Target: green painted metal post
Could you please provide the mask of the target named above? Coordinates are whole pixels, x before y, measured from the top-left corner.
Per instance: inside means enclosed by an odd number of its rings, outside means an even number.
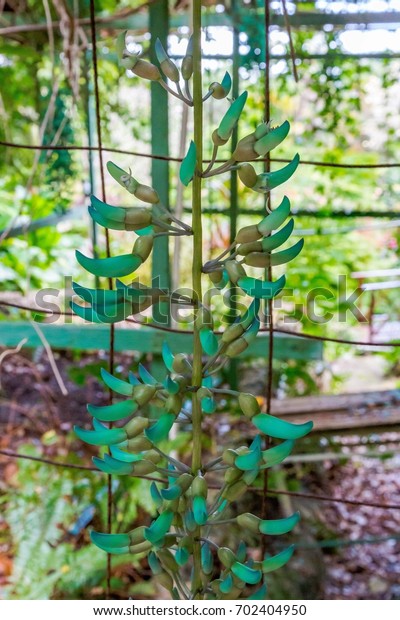
[[[153,154],[168,156],[169,150],[168,93],[158,84],[151,82],[151,145]],[[166,49],[169,27],[168,1],[160,0],[150,5],[149,9],[151,40],[151,61],[156,62],[154,48],[158,37]],[[167,236],[155,239],[152,267],[152,274],[153,280],[157,279],[155,285],[164,288],[170,288],[170,268]],[[168,161],[152,159],[151,173],[153,186],[157,191],[163,204],[169,209],[169,165]],[[166,304],[160,304],[154,308],[153,317],[155,322],[165,325],[169,325],[169,313]]]
[[[151,82],[151,153],[160,155],[169,156],[169,128],[168,105],[168,94],[159,84]],[[168,49],[169,16],[168,3],[164,0],[160,0],[149,6],[149,23],[151,35],[151,49],[150,60],[156,63],[155,50],[155,44],[158,37],[165,48]],[[168,236],[156,238],[152,258],[152,278],[155,286],[168,289],[171,285]],[[169,161],[152,159],[151,169],[152,185],[157,191],[164,206],[169,207]],[[167,302],[153,307],[153,322],[166,326],[170,326],[170,314]],[[159,357],[154,357],[152,364],[152,373],[159,379],[163,377],[164,367]]]

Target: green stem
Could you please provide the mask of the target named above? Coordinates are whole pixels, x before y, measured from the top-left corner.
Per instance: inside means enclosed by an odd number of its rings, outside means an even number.
[[[196,145],[197,155],[196,173],[193,180],[192,189],[192,220],[193,242],[192,280],[194,296],[197,301],[194,311],[196,317],[202,297],[201,277],[202,273],[202,229],[201,206],[201,174],[203,163],[202,151],[203,147],[202,143],[203,119],[202,94],[201,34],[201,0],[193,0],[193,60],[194,68],[193,79],[194,141]],[[202,465],[202,411],[200,401],[194,395],[192,410],[193,447],[192,462],[192,473],[196,476]],[[201,537],[201,530],[199,526],[193,534],[194,541],[193,546],[193,572],[191,590],[196,599],[201,599],[202,582],[201,559],[201,545],[199,541]],[[200,388],[202,381],[202,350],[198,328],[195,321],[194,326],[194,340],[192,385]]]

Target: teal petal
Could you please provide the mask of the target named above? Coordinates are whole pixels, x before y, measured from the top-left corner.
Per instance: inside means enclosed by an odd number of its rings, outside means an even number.
[[[263,584],[259,589],[250,596],[249,596],[247,600],[266,600],[267,590],[266,584]]]
[[[118,447],[114,445],[109,448],[110,449],[112,456],[119,461],[127,463],[133,463],[139,461],[143,459],[143,453],[138,454],[134,454],[127,452]]]
[[[299,165],[300,159],[297,153],[291,162],[279,170],[267,173],[260,174],[253,190],[262,193],[268,192],[287,181],[294,173]]]
[[[97,457],[92,458],[93,462],[97,468],[105,473],[109,474],[122,475],[127,475],[132,474],[133,468],[131,463],[124,463],[113,458],[106,454],[103,460]]]
[[[221,82],[221,86],[222,86],[226,93],[226,95],[228,95],[231,89],[232,85],[232,80],[230,74],[227,72],[225,72],[224,76]]]
[[[155,482],[152,482],[150,488],[150,494],[153,501],[156,507],[159,508],[163,503],[163,499],[157,486]]]
[[[179,485],[175,484],[170,487],[166,489],[161,490],[161,495],[163,499],[168,500],[168,501],[177,499],[181,496],[183,492],[181,487]]]
[[[230,137],[234,128],[238,122],[243,109],[246,102],[247,96],[247,91],[244,91],[238,98],[234,100],[225,114],[221,121],[217,130],[218,136],[223,140],[227,141]]]
[[[137,403],[132,400],[127,400],[125,401],[102,407],[89,404],[87,406],[88,412],[95,418],[101,421],[118,421],[123,419],[128,416],[132,415],[137,409],[138,407]]]
[[[167,342],[165,340],[162,345],[162,357],[165,365],[170,372],[173,372],[173,368],[174,356]]]
[[[226,594],[230,593],[233,588],[233,578],[231,573],[229,573],[225,579],[221,580],[220,584],[219,585],[220,591],[225,594]]]
[[[103,368],[101,370],[101,376],[105,384],[113,391],[122,395],[128,396],[132,396],[133,392],[133,389],[131,384],[118,378],[111,374]]]
[[[174,518],[174,514],[172,511],[166,510],[156,520],[152,522],[151,526],[145,529],[144,537],[152,543],[157,544],[165,535],[169,530],[172,524]]]
[[[286,279],[284,275],[274,282],[260,280],[250,277],[241,277],[238,281],[238,286],[246,293],[250,296],[260,299],[271,299],[280,293],[286,284]]]
[[[210,397],[206,397],[206,398],[201,399],[201,404],[203,412],[207,414],[211,414],[215,412],[217,405],[215,399]]]
[[[288,134],[290,129],[290,125],[288,121],[286,121],[281,125],[269,130],[266,134],[257,140],[254,146],[255,150],[259,156],[264,156],[268,152],[275,148],[286,138]]]
[[[124,301],[125,297],[124,291],[122,290],[94,289],[86,288],[75,282],[72,282],[72,286],[75,294],[82,298],[86,302],[96,306],[104,307],[109,305],[113,306],[118,303]]]
[[[236,556],[239,562],[244,562],[247,556],[247,546],[245,542],[244,541],[240,541],[237,551]]]
[[[90,537],[93,543],[99,548],[107,552],[111,549],[122,549],[121,553],[129,553],[130,539],[129,534],[107,534],[93,531],[90,533]]]
[[[131,372],[133,371],[129,371],[128,375],[129,383],[134,386],[141,385],[141,383],[137,377]],[[132,388],[130,394],[132,394]]]
[[[260,582],[262,578],[262,571],[254,569],[244,564],[236,562],[232,565],[231,570],[236,577],[248,584],[254,585]]]
[[[294,228],[294,221],[292,217],[285,226],[280,230],[276,233],[272,235],[263,237],[261,244],[263,251],[271,251],[277,248],[287,241],[292,233]]]
[[[192,510],[188,509],[184,514],[184,521],[185,527],[189,532],[193,532],[197,527],[196,521],[194,520],[194,516]]]
[[[175,415],[166,413],[162,415],[154,425],[145,430],[145,434],[148,439],[153,443],[157,443],[167,438],[170,431],[175,420]]]
[[[301,424],[295,424],[270,415],[261,413],[253,417],[251,421],[262,433],[275,438],[284,439],[298,439],[308,434],[312,430],[313,422],[311,421]]]
[[[79,264],[88,272],[100,277],[123,277],[131,274],[139,268],[143,261],[140,257],[133,254],[132,253],[108,258],[91,258],[86,256],[78,250],[76,252],[76,258]]]
[[[164,385],[168,392],[168,393],[173,394],[177,394],[180,390],[180,384],[176,381],[174,381],[169,375],[164,382]]]
[[[263,573],[266,573],[274,571],[284,566],[291,558],[294,552],[295,547],[292,545],[281,552],[273,556],[269,557],[265,557],[262,563],[262,569]]]
[[[271,266],[275,266],[287,263],[296,258],[303,248],[304,244],[304,239],[300,239],[296,244],[285,250],[271,254],[270,253],[269,260]]]
[[[139,375],[143,382],[148,384],[151,385],[157,385],[158,382],[144,366],[140,363],[139,366]]]
[[[260,222],[257,226],[259,230],[263,235],[267,235],[280,227],[290,214],[290,203],[289,199],[285,196],[279,206],[277,207]]]
[[[207,575],[210,575],[213,571],[214,562],[213,557],[210,546],[206,541],[202,546],[201,551],[201,563],[203,572]]]
[[[126,432],[122,429],[105,429],[101,431],[92,431],[81,428],[77,426],[74,426],[74,432],[82,441],[91,445],[101,446],[102,445],[110,445],[120,443],[126,439]]]
[[[163,568],[159,560],[156,555],[153,551],[151,551],[148,556],[148,563],[151,570],[154,575],[157,575],[163,572]]]
[[[292,452],[294,445],[294,440],[286,440],[277,446],[267,449],[262,452],[262,457],[265,464],[261,469],[265,469],[267,467],[271,467],[275,465],[279,464]]]
[[[191,141],[189,147],[188,151],[186,155],[181,164],[179,173],[180,179],[183,185],[187,186],[192,179],[195,173],[197,153],[195,142]]]
[[[138,185],[138,181],[131,176],[128,180],[126,180],[127,176],[127,172],[122,169],[112,162],[108,161],[106,165],[109,173],[122,187],[132,194],[136,191]]]
[[[269,535],[282,535],[287,533],[291,531],[300,520],[300,512],[295,512],[294,514],[286,518],[280,519],[268,520],[264,520],[259,523],[259,530],[262,534]]]
[[[218,340],[216,336],[211,329],[205,328],[201,329],[199,334],[202,348],[206,354],[210,356],[215,355],[218,349]]]
[[[176,552],[175,555],[175,559],[178,565],[180,566],[184,566],[188,562],[189,558],[189,553],[187,549],[183,547],[179,547]]]
[[[199,496],[193,497],[193,513],[195,522],[199,525],[203,525],[207,522],[208,516],[206,499]]]
[[[125,230],[125,222],[120,222],[116,220],[112,220],[105,218],[96,210],[89,205],[88,210],[91,219],[99,225],[107,229],[116,230]]]

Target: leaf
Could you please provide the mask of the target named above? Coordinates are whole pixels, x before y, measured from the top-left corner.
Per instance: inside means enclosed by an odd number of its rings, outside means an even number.
[[[266,573],[274,571],[280,568],[286,564],[291,558],[295,549],[294,545],[290,546],[281,552],[273,556],[264,559],[262,563],[262,572]]]
[[[286,284],[286,279],[284,275],[274,282],[259,280],[248,276],[239,278],[238,285],[242,290],[250,296],[260,299],[270,299],[279,294]]]
[[[181,164],[179,173],[180,179],[183,185],[187,186],[192,179],[195,173],[197,153],[195,142],[191,141],[186,155]]]
[[[259,524],[259,529],[262,534],[269,535],[282,535],[287,533],[291,531],[300,520],[300,512],[295,512],[294,514],[286,518],[281,519],[267,520],[262,520]]]
[[[290,440],[298,439],[308,434],[311,430],[313,426],[313,422],[311,421],[301,424],[295,424],[264,413],[261,413],[252,418],[252,422],[262,433],[275,438],[284,439],[292,439]]]
[[[89,404],[87,406],[88,411],[92,416],[101,421],[111,422],[112,421],[118,421],[134,413],[138,407],[137,403],[132,400],[127,400],[122,402],[116,403],[102,407]]]

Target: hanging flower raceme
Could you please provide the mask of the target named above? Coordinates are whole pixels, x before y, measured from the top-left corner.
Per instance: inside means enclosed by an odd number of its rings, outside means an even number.
[[[252,299],[226,329],[216,331],[210,298],[192,299],[168,290],[146,286],[137,281],[127,284],[120,280],[137,273],[154,251],[154,239],[160,235],[190,235],[199,234],[163,206],[155,189],[137,180],[130,172],[109,161],[107,168],[112,178],[128,192],[134,204],[124,207],[111,205],[92,196],[88,214],[101,228],[135,234],[131,252],[113,257],[89,257],[77,251],[77,259],[81,266],[96,277],[116,280],[114,289],[90,288],[74,283],[74,292],[85,305],[73,302],[72,308],[81,318],[96,323],[115,323],[163,301],[193,307],[194,354],[176,350],[180,342],[173,335],[162,343],[161,354],[164,372],[156,377],[142,364],[124,379],[102,370],[103,382],[119,399],[106,406],[87,405],[93,429],[75,427],[76,435],[87,444],[108,448],[92,460],[99,470],[117,476],[156,476],[150,485],[151,517],[146,523],[126,533],[110,534],[91,532],[92,542],[108,554],[146,554],[151,573],[173,598],[235,599],[262,600],[267,596],[266,574],[285,566],[295,550],[291,544],[278,553],[255,559],[246,544],[247,536],[278,536],[291,533],[300,521],[299,513],[276,519],[264,519],[250,512],[238,513],[236,501],[249,490],[263,471],[280,464],[292,453],[296,442],[312,430],[312,423],[295,424],[263,412],[256,398],[251,394],[230,390],[251,430],[250,435],[239,442],[224,444],[216,458],[208,463],[193,460],[191,465],[169,448],[173,428],[192,434],[192,452],[201,453],[203,436],[196,415],[213,421],[222,409],[220,396],[226,392],[220,385],[219,372],[226,363],[249,350],[259,333],[261,300],[272,300],[284,289],[285,275],[271,281],[247,275],[247,268],[267,268],[288,263],[297,257],[303,246],[302,238],[289,246],[285,245],[295,231],[287,196],[274,210],[268,210],[258,223],[245,226],[238,231],[232,245],[202,266],[217,293],[230,283]],[[276,127],[264,122],[230,149],[233,157],[216,168],[218,149],[230,141],[244,114],[247,92],[243,92],[229,104],[210,140],[212,156],[206,169],[202,169],[200,145],[191,141],[179,169],[179,179],[185,188],[193,185],[200,196],[202,179],[236,170],[245,187],[264,195],[289,180],[299,164],[298,155],[287,165],[278,170],[258,174],[251,162],[263,157],[286,139],[290,127],[287,121]],[[126,32],[117,39],[117,53],[121,66],[146,79],[155,81],[187,105],[195,107],[195,124],[198,128],[199,93],[195,104],[191,95],[195,50],[200,38],[190,38],[181,65],[170,58],[166,47],[158,40],[154,49],[159,67],[131,53],[126,46]],[[220,547],[213,534],[228,521],[240,528],[243,538],[232,548]],[[233,84],[227,72],[220,82],[212,82],[201,100],[227,98]],[[185,581],[191,567],[193,576],[190,592]],[[270,445],[264,445],[263,434],[273,439]],[[201,277],[201,263],[197,275]]]

